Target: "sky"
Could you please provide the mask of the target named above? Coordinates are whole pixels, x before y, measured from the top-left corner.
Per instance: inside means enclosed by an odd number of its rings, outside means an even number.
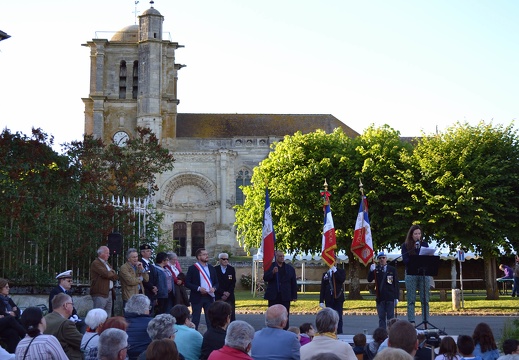
[[[519,20],[519,1],[511,0],[413,0],[324,0],[320,1],[300,0],[156,0],[153,6],[164,16],[164,37],[185,46],[176,51],[176,63],[187,65],[179,71],[178,92],[180,113],[263,113],[286,114],[331,114],[360,134],[370,125],[382,126],[386,124],[399,131],[401,136],[418,136],[444,130],[460,121],[475,125],[482,121],[498,125],[510,126],[519,116]],[[0,128],[29,135],[32,127],[41,128],[54,137],[56,144],[82,139],[84,129],[84,106],[81,99],[88,96],[90,72],[89,48],[81,46],[94,38],[110,38],[112,33],[135,23],[135,8],[140,14],[151,6],[148,1],[120,0],[28,0],[3,2],[0,14],[0,29],[12,37],[0,43]]]

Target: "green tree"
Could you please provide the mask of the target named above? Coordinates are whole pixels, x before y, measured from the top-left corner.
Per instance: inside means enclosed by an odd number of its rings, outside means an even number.
[[[48,284],[54,273],[74,268],[80,282],[88,277],[88,268],[91,258],[84,254],[91,254],[98,245],[106,243],[107,235],[117,229],[125,236],[125,246],[136,246],[143,235],[153,238],[160,237],[159,225],[162,217],[150,204],[144,203],[140,212],[133,211],[128,204],[115,204],[111,198],[146,197],[156,189],[155,175],[174,167],[172,155],[158,144],[157,138],[147,129],[138,129],[139,137],[128,142],[126,147],[120,148],[113,145],[104,146],[101,142],[87,136],[84,141],[65,145],[65,154],[58,154],[52,149],[53,138],[39,129],[33,130],[31,137],[18,133],[12,134],[6,129],[0,135],[0,198],[4,206],[0,208],[0,253],[3,259],[1,275],[25,284]]]
[[[0,241],[2,245],[3,276],[18,278],[28,275],[26,281],[35,281],[44,277],[42,268],[38,264],[44,262],[43,249],[56,249],[60,244],[55,239],[51,228],[65,229],[69,223],[63,215],[63,209],[73,207],[75,202],[70,201],[75,186],[66,156],[60,155],[52,149],[53,138],[39,129],[33,129],[30,137],[17,132],[13,134],[5,128],[0,135],[0,193],[2,205],[0,209]]]
[[[339,128],[330,134],[320,131],[307,134],[296,133],[273,145],[273,152],[253,170],[252,185],[243,189],[246,199],[243,206],[237,206],[236,223],[239,242],[247,248],[258,247],[261,241],[265,188],[268,182],[275,231],[277,248],[287,251],[320,253],[323,221],[323,206],[319,191],[326,178],[331,194],[331,205],[339,250],[346,250],[352,260],[350,247],[360,200],[359,177],[363,182],[371,205],[370,221],[376,248],[396,242],[408,226],[407,222],[398,219],[397,209],[404,203],[407,196],[396,175],[403,170],[400,159],[402,152],[409,153],[409,145],[400,141],[397,132],[387,127],[378,129],[371,127],[361,136],[355,139],[348,138]],[[349,298],[360,298],[359,274],[360,268],[358,261],[351,260],[350,265],[350,276],[352,283]]]
[[[511,242],[517,241],[519,233],[519,150],[517,134],[511,127],[495,126],[482,122],[476,126],[458,123],[445,132],[432,136],[425,136],[419,141],[412,156],[406,159],[411,167],[404,175],[405,185],[412,194],[413,202],[405,209],[414,222],[422,224],[427,235],[454,250],[459,246],[472,250],[485,258],[485,274],[488,299],[496,299],[499,294],[496,282],[496,258],[500,253],[499,246],[507,252],[511,251]]]
[[[154,133],[149,128],[137,128],[137,137],[128,140],[124,146],[118,146],[112,143],[105,145],[102,141],[86,135],[83,141],[77,141],[66,145],[67,154],[78,171],[78,176],[89,192],[118,197],[135,198],[153,195],[157,188],[155,183],[156,175],[173,169],[174,160],[173,156],[167,149],[162,147]]]

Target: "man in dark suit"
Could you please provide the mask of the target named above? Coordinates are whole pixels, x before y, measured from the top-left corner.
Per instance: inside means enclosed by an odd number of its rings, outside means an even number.
[[[200,321],[202,307],[204,310],[205,318],[207,326],[211,326],[208,316],[208,308],[215,300],[215,293],[219,286],[215,268],[208,263],[209,259],[208,252],[203,248],[199,248],[196,252],[197,263],[189,267],[187,272],[185,281],[186,287],[190,289],[190,299],[192,310],[192,321],[195,325],[197,329]]]
[[[235,297],[234,293],[236,282],[236,274],[235,270],[233,266],[229,265],[229,255],[226,253],[220,253],[218,256],[220,265],[215,267],[216,272],[219,286],[215,293],[216,295],[215,300],[222,300],[230,304],[232,309],[231,312],[231,321],[235,321]]]
[[[297,300],[297,285],[295,269],[291,265],[284,263],[284,253],[281,251],[276,251],[275,256],[276,260],[264,274],[263,280],[268,283],[267,286],[264,297],[268,302],[269,307],[276,304],[282,304],[287,310],[287,321],[284,327],[285,331],[289,326],[290,303]]]
[[[378,265],[371,264],[367,279],[369,283],[375,280],[376,300],[377,311],[379,318],[379,327],[383,328],[387,328],[387,321],[394,318],[395,302],[398,298],[399,294],[399,285],[397,272],[395,267],[387,265],[387,258],[384,252],[379,252],[377,258],[379,262]]]
[[[140,260],[146,273],[147,273],[149,277],[148,281],[143,281],[144,293],[150,300],[152,311],[151,315],[154,316],[153,310],[157,304],[158,282],[158,276],[157,271],[153,265],[151,260],[152,252],[151,246],[147,244],[144,244],[140,246],[141,259]]]
[[[321,280],[320,297],[319,303],[322,308],[327,307],[334,309],[338,313],[339,317],[337,332],[337,334],[343,334],[343,304],[345,300],[343,285],[346,279],[346,274],[345,270],[341,268],[337,268],[337,259],[335,256],[335,261],[333,266],[328,271],[324,273]]]
[[[55,296],[61,293],[64,293],[70,295],[69,291],[72,287],[72,270],[67,270],[57,275],[56,278],[58,281],[58,285],[52,289],[49,295],[49,313],[53,312],[53,305],[52,301]],[[83,334],[85,333],[86,329],[86,325],[84,321],[77,315],[77,310],[72,306],[72,312],[69,319],[75,323],[78,330]]]

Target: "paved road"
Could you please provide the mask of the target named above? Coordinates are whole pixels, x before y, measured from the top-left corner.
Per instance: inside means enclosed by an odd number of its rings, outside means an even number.
[[[443,330],[449,335],[472,334],[473,330],[478,323],[485,322],[490,326],[497,340],[501,338],[503,326],[507,321],[511,321],[518,317],[506,316],[431,316],[429,320],[429,324]],[[343,318],[344,324],[343,329],[343,333],[353,335],[361,332],[365,329],[371,334],[378,325],[378,317],[374,315],[356,316],[346,314]],[[246,321],[252,325],[256,330],[263,328],[265,323],[264,315],[246,314],[236,314],[237,319]],[[290,325],[298,326],[306,322],[315,323],[315,315],[290,315]],[[416,321],[420,321],[419,316]],[[404,316],[399,318],[406,319]]]

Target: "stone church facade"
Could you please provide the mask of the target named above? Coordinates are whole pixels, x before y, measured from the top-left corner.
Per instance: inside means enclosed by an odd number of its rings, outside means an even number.
[[[85,107],[85,133],[101,139],[106,143],[114,142],[122,146],[127,139],[136,136],[136,126],[149,127],[160,140],[162,145],[172,152],[176,161],[174,169],[157,177],[158,190],[154,199],[158,210],[166,214],[162,226],[169,240],[175,240],[178,245],[177,251],[180,256],[192,256],[199,247],[206,247],[212,254],[225,250],[238,254],[241,250],[237,242],[234,227],[235,215],[233,207],[244,202],[239,185],[249,185],[254,167],[269,154],[271,144],[299,131],[307,133],[320,129],[330,132],[340,126],[347,135],[354,137],[358,134],[331,115],[263,114],[208,114],[178,113],[177,81],[180,69],[185,66],[175,63],[175,51],[183,46],[163,38],[162,26],[164,17],[152,7],[139,16],[139,24],[126,27],[115,33],[110,39],[93,39],[82,45],[90,48],[91,65],[90,88],[88,97],[83,99]]]

